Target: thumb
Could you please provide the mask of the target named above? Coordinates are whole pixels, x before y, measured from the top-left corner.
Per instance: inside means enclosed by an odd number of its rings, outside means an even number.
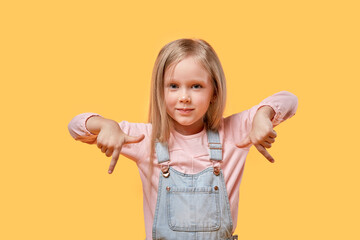
[[[135,143],[141,142],[144,139],[145,135],[143,134],[139,136],[133,136],[125,135],[124,144]]]
[[[250,146],[252,144],[251,140],[249,136],[246,137],[246,138],[242,140],[239,144],[237,144],[235,145],[239,148],[242,148]]]

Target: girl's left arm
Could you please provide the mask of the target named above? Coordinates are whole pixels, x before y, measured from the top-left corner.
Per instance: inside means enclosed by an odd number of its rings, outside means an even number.
[[[275,115],[270,119],[274,127],[278,125],[287,119],[288,119],[295,115],[298,107],[298,99],[296,95],[287,91],[281,91],[270,96],[261,101],[260,104],[250,109],[249,116],[252,123],[255,116],[260,113],[263,114],[268,114],[260,110],[265,106],[271,107],[275,114]]]
[[[276,135],[278,134],[272,129],[276,126],[287,119],[295,115],[298,105],[298,98],[293,94],[289,92],[285,91],[281,91],[263,100],[260,104],[255,106],[247,111],[246,123],[245,128],[249,130],[247,134],[237,145],[237,147],[241,148],[250,146],[252,144],[256,147],[258,151],[266,157],[270,162],[274,162],[273,157],[267,152],[266,148],[271,148],[271,144],[275,142]]]

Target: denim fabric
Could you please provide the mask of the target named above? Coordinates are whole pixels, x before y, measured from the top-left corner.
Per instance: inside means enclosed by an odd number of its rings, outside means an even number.
[[[219,175],[215,175],[213,167],[208,168],[196,174],[185,174],[173,169],[170,165],[169,170],[170,175],[166,179],[160,171],[158,193],[152,234],[154,240],[176,240],[180,239],[193,240],[225,240],[232,239],[232,227],[233,227],[228,198],[222,170]],[[209,143],[214,143],[214,139],[208,135],[208,139]],[[218,148],[220,143],[215,143]],[[217,155],[217,160],[221,160]],[[166,151],[158,151],[163,153]]]

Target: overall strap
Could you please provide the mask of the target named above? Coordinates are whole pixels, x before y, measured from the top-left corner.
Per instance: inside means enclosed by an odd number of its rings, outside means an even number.
[[[169,153],[167,143],[156,142],[155,149],[157,156],[158,162],[159,164],[170,160],[169,155]]]
[[[208,130],[207,129],[208,146],[209,144],[210,154],[210,159],[216,161],[222,161],[222,147],[218,131]],[[168,147],[167,143],[156,142],[155,146],[155,150],[157,155],[158,163],[163,163],[170,160],[169,155]]]
[[[210,153],[210,159],[213,160],[218,161],[222,161],[222,147],[218,131],[208,130],[207,129],[208,145],[209,143]]]

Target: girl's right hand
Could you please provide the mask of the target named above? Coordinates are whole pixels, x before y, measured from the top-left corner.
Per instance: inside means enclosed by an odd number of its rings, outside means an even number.
[[[101,120],[100,129],[96,140],[98,148],[108,157],[112,156],[112,157],[108,171],[109,175],[112,173],[115,167],[117,162],[123,145],[126,144],[137,143],[143,140],[145,136],[143,134],[139,136],[135,137],[134,136],[130,136],[124,133],[117,122],[112,120],[103,118],[99,118],[98,120]]]

